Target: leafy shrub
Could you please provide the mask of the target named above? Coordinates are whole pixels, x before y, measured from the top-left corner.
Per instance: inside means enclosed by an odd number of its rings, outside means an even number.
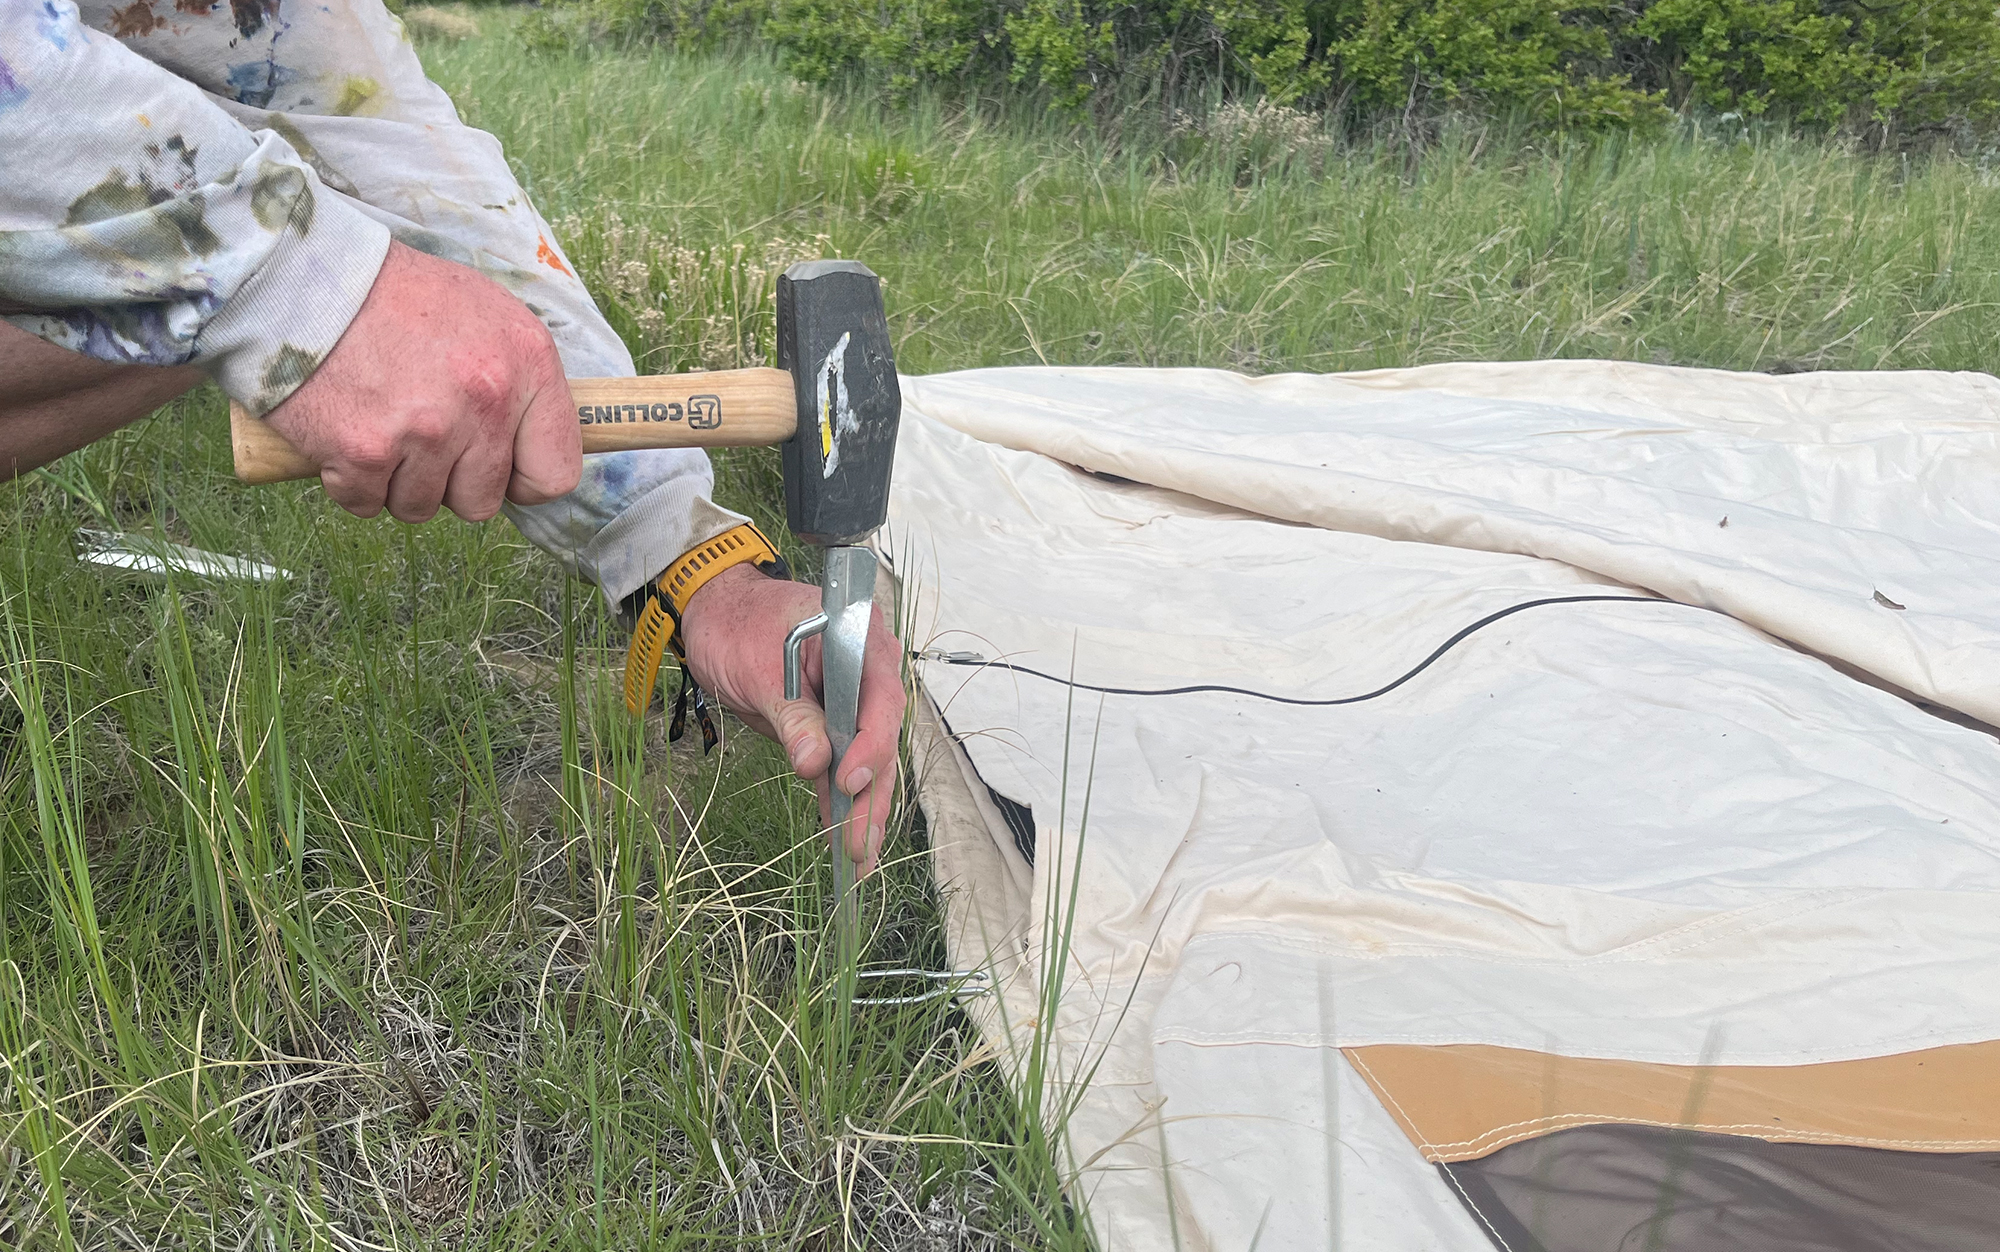
[[[1873,5],[1846,0],[1654,0],[1631,26],[1632,34],[1656,46],[1655,79],[1679,96],[1711,106],[1757,115],[1775,107],[1809,120],[1835,122],[1856,111],[1883,121],[1894,115],[1907,123],[1933,123],[1952,116],[1991,116],[2000,105],[2000,24],[1991,0],[1905,0]]]
[[[709,47],[735,37],[756,34],[772,14],[775,5],[757,0],[592,0],[588,7],[594,20],[616,35],[657,38],[676,43]]]
[[[998,5],[970,0],[776,0],[768,5],[760,34],[778,43],[792,72],[809,81],[823,81],[856,70],[882,81],[894,94],[905,91],[922,81],[953,77],[971,65],[993,32],[984,28],[984,20],[997,14]]]
[[[612,36],[707,46],[752,36],[774,42],[793,73],[811,82],[850,77],[901,94],[922,83],[1011,81],[1043,92],[1059,108],[1119,107],[1149,93],[1173,102],[1197,90],[1259,96],[1283,107],[1336,108],[1355,118],[1464,105],[1517,114],[1563,128],[1639,127],[1689,105],[1755,114],[1775,111],[1810,122],[1929,123],[2000,116],[2000,10],[1989,0],[1496,0],[573,0],[594,27]],[[527,37],[547,40],[550,18],[526,25]]]

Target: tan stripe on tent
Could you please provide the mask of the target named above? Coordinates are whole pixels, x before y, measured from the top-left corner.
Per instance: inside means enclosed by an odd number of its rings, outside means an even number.
[[[1922,1152],[2000,1151],[2000,1040],[1856,1060],[1791,1066],[1679,1066],[1619,1060],[1564,1057],[1535,1051],[1480,1045],[1377,1045],[1343,1050],[1427,1160],[1449,1162],[1476,1159],[1514,1142],[1573,1126],[1618,1123],[1676,1127],[1784,1142],[1848,1144]]]

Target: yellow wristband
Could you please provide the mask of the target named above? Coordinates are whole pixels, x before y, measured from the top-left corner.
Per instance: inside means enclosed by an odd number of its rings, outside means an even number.
[[[680,655],[679,631],[681,615],[696,592],[724,569],[747,562],[782,570],[783,562],[775,548],[755,526],[745,522],[687,551],[648,586],[645,605],[639,614],[628,649],[624,683],[627,710],[636,717],[650,701],[660,665],[669,646]]]
[[[751,562],[760,566],[777,563],[780,557],[774,547],[753,524],[745,522],[689,550],[655,580],[654,586],[669,602],[676,618],[681,615],[696,592],[710,580],[725,569],[744,562]]]

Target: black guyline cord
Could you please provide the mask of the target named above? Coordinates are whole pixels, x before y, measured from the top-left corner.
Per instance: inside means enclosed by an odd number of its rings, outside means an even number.
[[[1484,628],[1517,613],[1547,605],[1606,602],[1631,602],[1693,608],[1711,612],[1715,610],[1656,597],[1623,595],[1586,595],[1545,598],[1518,603],[1490,614],[1459,630],[1410,670],[1383,687],[1361,695],[1330,699],[1311,699],[1281,696],[1222,684],[1202,684],[1163,689],[1141,689],[1105,686],[1079,682],[1009,662],[951,658],[944,658],[942,663],[977,668],[998,668],[1047,680],[1077,689],[1107,694],[1141,696],[1168,696],[1213,692],[1235,694],[1286,705],[1317,707],[1348,705],[1378,698],[1411,681],[1465,639]]]

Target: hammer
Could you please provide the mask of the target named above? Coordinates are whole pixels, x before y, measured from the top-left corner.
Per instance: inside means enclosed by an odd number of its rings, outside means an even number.
[[[822,637],[823,701],[832,754],[828,778],[834,777],[854,737],[876,570],[876,556],[862,544],[884,521],[900,411],[900,390],[877,275],[857,261],[823,260],[794,264],[777,280],[777,367],[639,377],[569,379],[585,453],[657,448],[781,445],[788,526],[801,541],[825,548],[821,613],[795,626],[784,644],[784,696],[796,700],[802,693],[801,646],[815,634]],[[236,475],[251,485],[316,477],[320,469],[264,422],[231,403],[232,443]],[[846,853],[844,831],[854,800],[830,784],[834,838],[835,899],[844,968],[851,970],[858,942],[858,914],[853,889],[856,868]]]

